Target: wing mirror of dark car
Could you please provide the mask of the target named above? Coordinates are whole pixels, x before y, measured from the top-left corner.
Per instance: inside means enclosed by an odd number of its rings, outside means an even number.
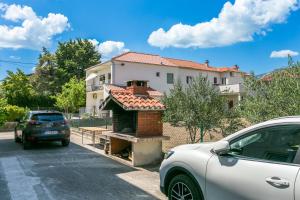
[[[216,142],[212,150],[212,151],[218,155],[222,155],[227,154],[230,150],[230,146],[228,141],[222,140],[217,142]]]

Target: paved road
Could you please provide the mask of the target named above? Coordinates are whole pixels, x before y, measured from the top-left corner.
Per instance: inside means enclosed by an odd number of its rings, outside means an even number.
[[[95,153],[73,143],[68,147],[61,147],[60,143],[48,143],[40,144],[31,150],[24,151],[21,145],[14,143],[12,133],[0,133],[0,199],[3,200],[63,200],[92,200],[96,199],[103,200],[109,199],[112,200],[156,199],[154,197],[120,178],[120,174],[133,172],[135,169],[128,167],[108,158]]]

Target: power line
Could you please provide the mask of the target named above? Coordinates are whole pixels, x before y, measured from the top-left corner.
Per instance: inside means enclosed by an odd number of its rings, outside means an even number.
[[[36,63],[24,62],[15,61],[3,60],[0,59],[0,62],[3,62],[16,64],[20,64],[33,65],[38,65]]]

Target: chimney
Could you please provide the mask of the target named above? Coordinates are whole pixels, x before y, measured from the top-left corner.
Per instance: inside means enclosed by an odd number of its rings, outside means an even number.
[[[205,63],[206,67],[209,67],[209,60],[205,60]]]
[[[237,70],[239,70],[239,66],[236,64],[235,63],[234,68]]]
[[[127,81],[127,85],[126,89],[130,91],[132,94],[137,95],[148,95],[147,90],[148,89],[147,85],[147,81],[143,80],[130,80],[132,81]]]

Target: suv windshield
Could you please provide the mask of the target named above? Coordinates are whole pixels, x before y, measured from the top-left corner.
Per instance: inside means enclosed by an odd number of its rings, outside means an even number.
[[[56,113],[40,113],[38,114],[34,114],[31,119],[33,120],[40,121],[64,121],[64,116],[62,114]]]

